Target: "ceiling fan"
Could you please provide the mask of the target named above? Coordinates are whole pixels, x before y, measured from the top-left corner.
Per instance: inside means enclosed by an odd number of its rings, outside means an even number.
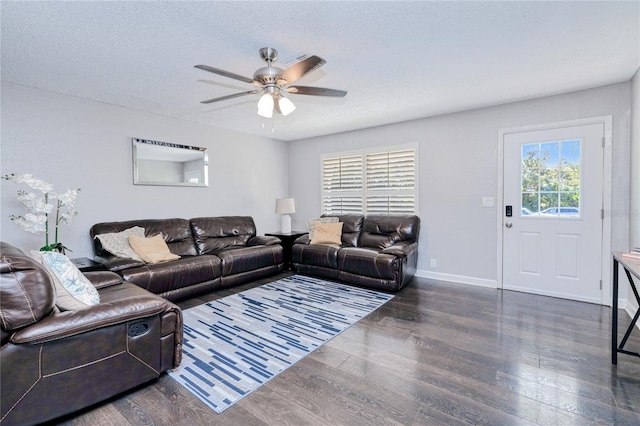
[[[346,96],[346,91],[325,88],[306,86],[291,86],[290,84],[296,81],[309,72],[319,68],[325,64],[325,60],[315,55],[306,58],[284,70],[271,65],[277,60],[278,52],[275,48],[264,47],[259,50],[260,56],[268,65],[256,70],[252,78],[247,77],[206,65],[196,65],[195,68],[238,80],[259,87],[256,89],[202,101],[201,103],[206,104],[230,99],[246,95],[263,93],[258,102],[258,115],[267,118],[272,118],[274,109],[286,116],[296,108],[291,100],[283,96],[283,93],[318,96],[341,97]]]

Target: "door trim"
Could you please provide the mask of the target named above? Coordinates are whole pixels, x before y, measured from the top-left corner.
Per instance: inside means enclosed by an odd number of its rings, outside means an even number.
[[[511,134],[570,127],[594,124],[604,124],[603,177],[603,192],[602,196],[604,213],[602,232],[602,256],[601,260],[602,282],[601,305],[610,306],[612,301],[611,286],[611,228],[612,168],[612,115],[587,118],[519,127],[499,129],[498,152],[498,164],[497,217],[497,288],[503,289],[503,219],[504,191],[504,136]]]

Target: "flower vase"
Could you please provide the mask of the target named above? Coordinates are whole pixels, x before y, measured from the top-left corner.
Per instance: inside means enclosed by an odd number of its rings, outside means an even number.
[[[51,244],[47,246],[42,247],[39,251],[54,251],[64,255],[66,255],[66,249],[68,248],[61,243],[54,243],[56,244]]]

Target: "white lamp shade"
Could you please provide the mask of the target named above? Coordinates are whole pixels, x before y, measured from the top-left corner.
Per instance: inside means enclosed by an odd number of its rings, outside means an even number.
[[[267,93],[262,96],[258,102],[258,115],[267,118],[271,118],[273,114],[274,102],[273,96],[269,93]]]
[[[279,108],[281,112],[284,116],[286,116],[295,110],[296,108],[292,101],[290,99],[282,97],[283,98],[280,98],[278,102]]]
[[[295,213],[295,204],[293,198],[281,198],[276,200],[275,213],[280,214],[284,214]]]

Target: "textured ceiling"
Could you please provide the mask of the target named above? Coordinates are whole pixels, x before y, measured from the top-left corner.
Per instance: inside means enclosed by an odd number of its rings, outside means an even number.
[[[1,80],[224,128],[284,140],[294,140],[578,90],[629,80],[640,65],[640,2],[398,2],[212,2],[111,1],[107,2],[1,2]],[[257,94],[206,105],[199,101],[252,89],[251,85],[193,68],[197,64],[205,64],[250,77],[256,69],[265,65],[258,55],[259,48],[268,46],[279,50],[279,66],[302,54],[314,54],[326,58],[327,64],[299,80],[297,84],[348,90],[346,98],[323,98],[311,96],[289,95],[298,108],[290,115],[265,119],[256,115]]]

